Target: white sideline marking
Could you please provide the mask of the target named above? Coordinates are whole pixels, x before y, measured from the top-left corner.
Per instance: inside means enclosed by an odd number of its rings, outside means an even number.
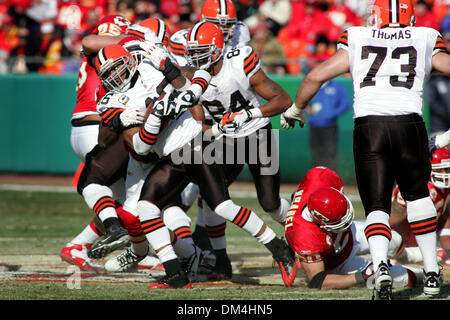
[[[69,186],[52,186],[32,185],[10,184],[0,184],[0,190],[13,191],[41,192],[71,193],[77,192],[75,187]],[[230,190],[230,196],[233,198],[257,198],[257,195],[255,191],[244,191]],[[359,195],[354,194],[350,194],[346,196],[348,196],[351,201],[361,201]],[[291,193],[280,193],[280,196],[290,201]]]

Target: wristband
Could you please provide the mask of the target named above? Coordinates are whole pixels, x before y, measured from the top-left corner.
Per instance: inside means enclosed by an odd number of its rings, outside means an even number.
[[[247,111],[250,113],[252,119],[256,118],[260,118],[264,117],[262,112],[260,108],[253,108]]]
[[[220,124],[216,123],[211,127],[211,135],[214,137],[216,137],[223,133],[219,130],[219,125]]]
[[[364,279],[363,272],[358,272],[356,273],[355,274],[355,279],[357,284],[364,284],[366,283],[366,279]]]
[[[163,71],[162,72],[169,82],[171,82],[181,75],[181,71],[168,59],[167,59],[164,65],[165,67]]]

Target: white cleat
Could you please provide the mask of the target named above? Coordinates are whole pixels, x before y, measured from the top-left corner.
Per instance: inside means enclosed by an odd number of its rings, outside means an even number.
[[[105,264],[105,270],[108,272],[133,272],[137,271],[138,267],[138,263],[147,256],[139,256],[134,253],[131,248],[127,248],[124,252],[108,260]]]
[[[147,270],[164,271],[164,267],[159,259],[154,255],[150,253],[145,257],[145,258],[138,263],[138,269]]]
[[[392,287],[393,281],[392,277],[390,273],[389,265],[384,262],[381,262],[377,270],[374,275],[374,294],[371,299],[382,300],[392,300]]]

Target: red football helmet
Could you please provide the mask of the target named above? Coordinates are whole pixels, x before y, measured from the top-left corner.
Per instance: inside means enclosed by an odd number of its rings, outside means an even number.
[[[446,148],[441,148],[434,151],[432,155],[431,164],[432,168],[431,177],[431,182],[435,187],[440,188],[450,188],[450,151]]]
[[[131,22],[123,16],[119,15],[110,15],[105,17],[100,20],[97,26],[92,33],[93,34],[112,36],[117,36],[126,32],[128,28],[131,24]]]
[[[224,38],[226,44],[233,36],[234,31],[237,20],[236,8],[231,0],[206,0],[203,5],[201,9],[201,15],[202,21],[206,21],[211,22],[217,25],[221,28]]]
[[[98,53],[95,65],[97,73],[103,84],[107,90],[125,91],[127,89],[131,79],[136,71],[136,64],[130,53],[124,48],[117,44],[109,45],[101,49]]]
[[[307,206],[313,220],[324,230],[337,233],[347,230],[353,222],[354,214],[353,206],[347,197],[339,191],[330,187],[321,187],[316,190],[309,196]]]
[[[217,62],[222,58],[224,45],[224,40],[223,35],[219,27],[212,23],[208,22],[199,22],[192,27],[189,31],[186,38],[186,47],[185,56],[188,62],[188,64],[199,69],[208,70],[210,66]]]
[[[169,36],[170,32],[167,26],[162,19],[154,18],[149,18],[140,22],[139,25],[146,28],[150,29],[157,37],[165,47],[167,47],[169,42]],[[130,35],[136,36],[144,39],[145,40],[146,39],[142,37],[142,34],[137,32],[133,30],[131,30],[127,33]]]
[[[396,27],[400,26],[402,27],[413,26],[415,23],[414,8],[412,0],[376,0],[374,4],[372,9],[371,24],[378,28],[387,27]]]

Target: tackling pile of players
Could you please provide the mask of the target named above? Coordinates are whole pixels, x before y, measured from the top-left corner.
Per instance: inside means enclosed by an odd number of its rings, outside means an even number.
[[[79,73],[77,106],[73,110],[71,144],[83,165],[76,189],[95,213],[94,220],[63,248],[60,254],[62,259],[85,270],[116,272],[129,271],[138,268],[163,268],[166,275],[149,288],[192,288],[192,282],[232,279],[232,265],[227,253],[225,233],[227,222],[231,222],[251,235],[268,250],[278,265],[285,285],[292,286],[299,268],[303,268],[310,287],[319,289],[342,288],[360,284],[375,290],[378,298],[391,298],[379,287],[396,287],[413,286],[425,282],[424,292],[433,296],[440,292],[440,273],[431,279],[430,274],[408,267],[383,262],[390,271],[381,279],[380,268],[361,256],[372,252],[368,238],[384,232],[389,241],[388,258],[407,263],[422,261],[421,251],[409,239],[408,228],[389,230],[368,229],[363,222],[354,221],[354,210],[350,201],[344,194],[342,181],[336,173],[325,167],[312,168],[300,183],[290,203],[279,196],[280,178],[277,142],[272,132],[270,117],[280,114],[282,127],[291,128],[297,120],[303,126],[306,118],[282,88],[264,73],[257,53],[247,44],[250,39],[248,28],[236,18],[236,10],[231,0],[206,0],[201,11],[202,19],[191,28],[178,31],[172,35],[162,20],[151,18],[134,25],[119,15],[105,17],[91,34],[83,39],[83,58]],[[450,151],[438,148],[433,155],[429,192],[439,214],[442,258],[450,249],[450,226],[447,222],[447,198],[450,187]],[[276,221],[285,226],[287,243],[267,225],[256,212],[233,202],[227,189],[240,173],[245,163],[249,165],[261,207]],[[394,193],[392,225],[399,225],[406,219],[405,204],[397,189]],[[186,212],[195,201],[199,201],[195,232],[191,232],[192,223]],[[110,259],[102,266],[94,261],[118,249],[125,249],[122,253]],[[374,85],[376,72],[372,66],[360,89]],[[357,37],[356,31],[346,31],[340,39],[348,47],[349,36]],[[390,84],[394,86],[409,85],[397,76]],[[411,233],[425,232],[423,226],[415,223]],[[435,51],[439,52],[439,35],[434,32]],[[399,53],[393,59],[412,54],[411,50]],[[377,1],[378,8],[386,8],[385,1]],[[368,53],[381,54],[370,47]],[[215,159],[224,161],[208,161],[208,155]],[[403,5],[413,5],[408,1],[402,1]],[[376,19],[385,19],[381,13]]]

